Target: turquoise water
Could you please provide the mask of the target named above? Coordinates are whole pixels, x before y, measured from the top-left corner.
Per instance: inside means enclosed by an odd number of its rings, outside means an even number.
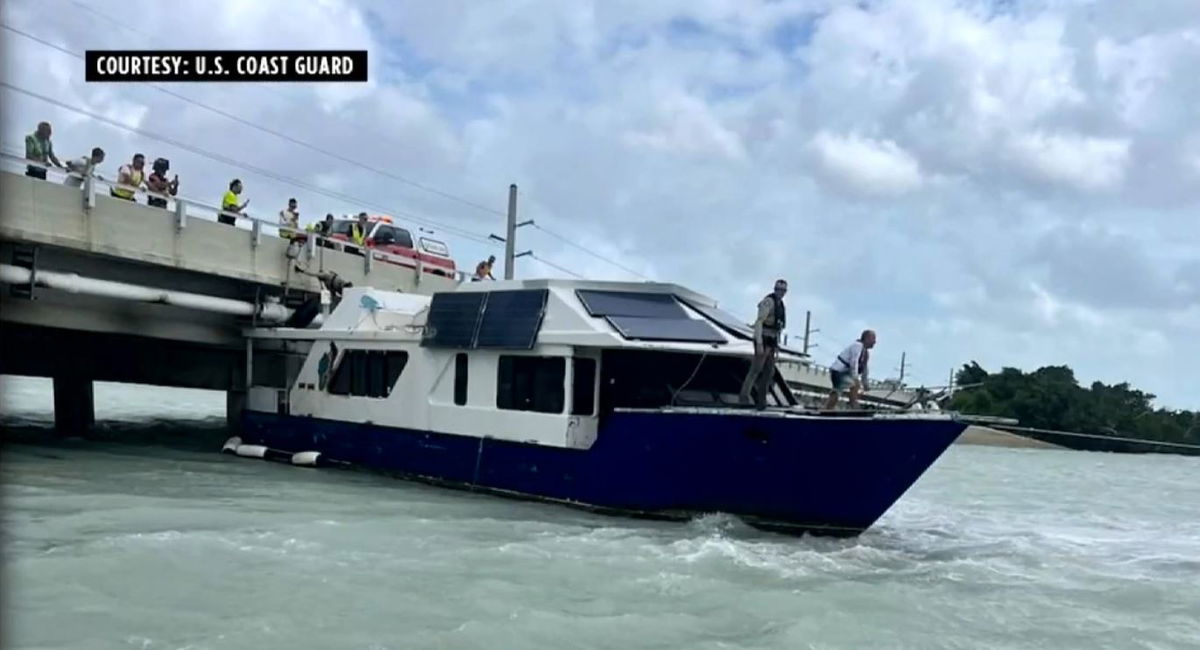
[[[755,531],[727,517],[711,516],[686,524],[642,522],[446,490],[355,472],[296,468],[221,455],[224,399],[222,394],[103,384],[95,391],[102,436],[131,442],[8,443],[0,460],[4,501],[3,634],[6,648],[488,648],[1156,648],[1200,648],[1200,458],[955,446],[871,531],[855,540],[797,539]],[[47,381],[4,378],[0,383],[5,433],[25,439],[47,432],[52,404]]]

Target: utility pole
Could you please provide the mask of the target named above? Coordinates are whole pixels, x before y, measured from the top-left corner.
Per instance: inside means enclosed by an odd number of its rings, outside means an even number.
[[[902,386],[904,380],[906,365],[906,352],[902,351],[902,355],[901,362],[899,370],[899,382]]]
[[[818,344],[814,343],[810,344],[810,335],[820,331],[819,329],[811,329],[811,311],[807,310],[806,311],[805,331],[803,345],[803,353],[808,356],[809,349],[818,347]]]
[[[506,236],[502,237],[494,234],[490,234],[491,238],[505,243],[505,256],[504,279],[509,280],[514,279],[515,267],[515,258],[532,254],[532,251],[526,251],[519,254],[515,254],[515,241],[516,229],[522,226],[533,224],[533,220],[517,223],[517,185],[510,183],[508,201]]]
[[[510,280],[514,278],[515,246],[516,220],[517,208],[517,188],[516,184],[510,184],[508,202],[505,260],[505,267],[504,276],[506,280]]]

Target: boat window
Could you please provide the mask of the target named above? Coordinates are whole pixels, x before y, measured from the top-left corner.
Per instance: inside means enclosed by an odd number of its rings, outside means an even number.
[[[565,357],[541,357],[504,355],[499,358],[497,386],[497,407],[501,409],[553,413],[563,413],[564,403]]]
[[[596,364],[595,359],[585,358],[574,358],[573,363],[573,397],[571,414],[589,416],[594,414],[595,399],[594,401]]]
[[[465,353],[457,353],[455,360],[454,399],[455,405],[465,405],[467,401],[468,371],[468,355]]]
[[[346,350],[339,363],[329,384],[329,392],[333,394],[381,398],[388,397],[408,361],[408,353],[404,351],[386,351]]]

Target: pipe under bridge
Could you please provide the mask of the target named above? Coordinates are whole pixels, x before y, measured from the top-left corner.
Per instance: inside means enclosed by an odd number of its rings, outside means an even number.
[[[302,360],[303,350],[255,345],[251,364],[243,329],[257,325],[311,318],[323,294],[318,274],[334,274],[343,281],[391,290],[426,293],[455,288],[462,276],[424,265],[418,260],[357,247],[345,242],[278,230],[272,222],[239,216],[235,227],[217,222],[218,208],[184,198],[169,197],[166,209],[146,205],[146,192],[139,190],[133,202],[109,196],[110,184],[93,178],[73,187],[52,169],[46,181],[20,173],[26,163],[7,157],[0,172],[0,374],[51,377],[54,383],[56,428],[65,433],[85,433],[94,419],[92,384],[95,380],[225,390],[232,423],[236,422],[249,381],[275,383]],[[246,367],[253,367],[254,378],[246,377]]]

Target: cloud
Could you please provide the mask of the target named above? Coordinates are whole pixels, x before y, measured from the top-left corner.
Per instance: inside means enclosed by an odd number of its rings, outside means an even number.
[[[1010,153],[1015,163],[1034,178],[1084,191],[1115,190],[1120,188],[1125,176],[1125,167],[1130,157],[1130,141],[1126,139],[1087,137],[1075,135],[1035,133],[1024,133],[1013,138],[1009,144]]]
[[[821,130],[813,137],[811,144],[816,166],[815,173],[830,185],[848,193],[868,197],[890,197],[902,195],[920,187],[922,182],[921,172],[917,160],[890,140],[875,140],[852,134],[839,136]]]
[[[622,140],[634,148],[647,148],[669,154],[694,155],[714,155],[734,160],[744,160],[746,153],[738,135],[724,126],[705,103],[694,97],[683,95],[674,95],[663,100],[657,108],[655,119],[658,124],[651,129],[630,131],[622,135]]]

